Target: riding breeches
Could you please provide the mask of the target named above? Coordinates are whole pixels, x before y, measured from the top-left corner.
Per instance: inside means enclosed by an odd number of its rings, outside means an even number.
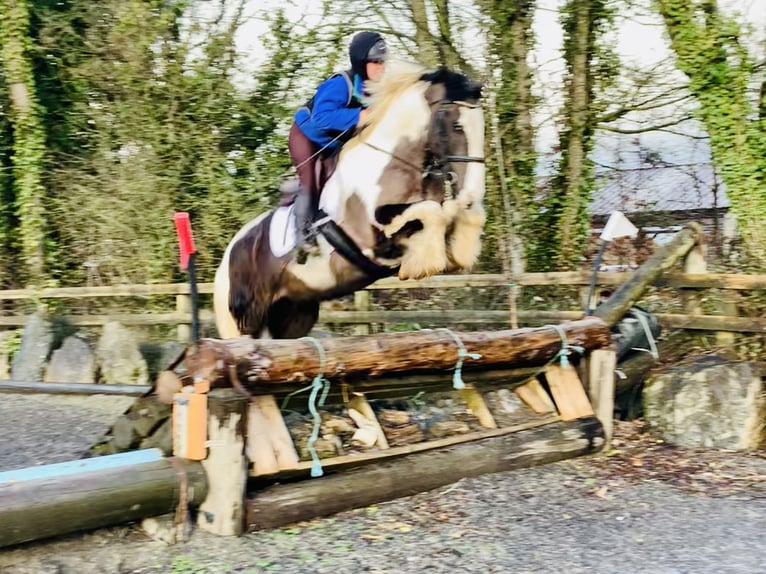
[[[319,191],[316,182],[316,172],[318,157],[317,153],[318,147],[310,140],[306,137],[297,125],[293,123],[290,130],[288,140],[288,147],[292,162],[296,169],[302,190],[310,193],[314,201],[315,206],[318,201]]]

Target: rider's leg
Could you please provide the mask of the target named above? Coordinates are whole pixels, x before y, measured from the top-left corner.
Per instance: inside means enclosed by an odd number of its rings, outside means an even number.
[[[288,146],[293,164],[296,168],[300,184],[298,193],[294,201],[297,232],[296,237],[296,260],[300,263],[304,262],[309,254],[318,252],[318,246],[316,240],[316,234],[312,227],[318,205],[318,195],[314,170],[316,166],[316,147],[294,123],[291,128],[288,140]]]

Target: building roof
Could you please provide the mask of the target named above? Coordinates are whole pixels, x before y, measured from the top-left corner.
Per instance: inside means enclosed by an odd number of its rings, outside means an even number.
[[[616,209],[626,214],[646,212],[677,212],[730,207],[723,184],[717,180],[713,168],[709,163],[679,166],[653,166],[627,170],[604,170],[597,174],[597,184],[590,203],[591,216],[607,215]]]

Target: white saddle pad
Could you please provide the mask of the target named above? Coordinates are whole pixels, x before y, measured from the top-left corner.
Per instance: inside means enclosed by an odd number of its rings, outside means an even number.
[[[294,214],[294,205],[276,208],[273,214],[269,231],[269,240],[272,253],[276,258],[284,256],[294,248],[296,243],[296,226]]]

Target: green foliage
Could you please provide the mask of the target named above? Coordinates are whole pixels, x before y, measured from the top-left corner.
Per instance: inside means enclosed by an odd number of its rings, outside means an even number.
[[[720,13],[716,0],[654,0],[662,16],[676,57],[677,67],[688,76],[690,90],[699,104],[696,112],[710,138],[711,153],[717,171],[725,183],[732,210],[736,218],[752,270],[763,272],[766,268],[766,239],[763,233],[763,222],[766,218],[766,194],[763,189],[766,178],[766,117],[760,113],[764,95],[754,91],[763,86],[757,82],[759,70],[741,41],[742,33],[735,21]]]
[[[277,13],[265,63],[251,95],[237,88],[233,80],[238,65],[233,39],[242,19],[200,18],[186,2],[138,2],[73,0],[67,3],[41,3],[38,12],[40,98],[48,104],[46,120],[51,152],[46,182],[50,191],[49,266],[63,284],[93,284],[161,282],[178,279],[176,239],[172,221],[173,211],[189,211],[193,222],[200,280],[209,280],[226,244],[241,224],[272,204],[280,175],[290,166],[285,149],[286,128],[293,108],[287,95],[293,90],[293,79],[302,64],[301,43],[285,18]],[[221,2],[214,8],[230,14],[233,2]]]
[[[23,263],[19,271],[34,284],[43,285],[45,277],[43,268],[45,215],[43,204],[45,191],[42,181],[43,165],[45,154],[45,131],[41,120],[42,112],[38,102],[31,58],[31,48],[29,4],[26,0],[0,1],[0,62],[2,66],[5,85],[9,88],[10,96],[8,116],[12,130],[11,152],[13,203],[18,221],[18,235]]]
[[[556,175],[551,179],[543,210],[538,213],[532,224],[534,240],[531,247],[530,271],[577,269],[581,263],[582,251],[590,226],[588,208],[591,193],[595,185],[593,163],[589,156],[592,150],[597,119],[605,106],[596,95],[607,91],[617,77],[618,59],[613,48],[606,40],[614,22],[613,0],[568,0],[562,9],[561,20],[564,33],[565,97],[559,139],[560,157]]]

